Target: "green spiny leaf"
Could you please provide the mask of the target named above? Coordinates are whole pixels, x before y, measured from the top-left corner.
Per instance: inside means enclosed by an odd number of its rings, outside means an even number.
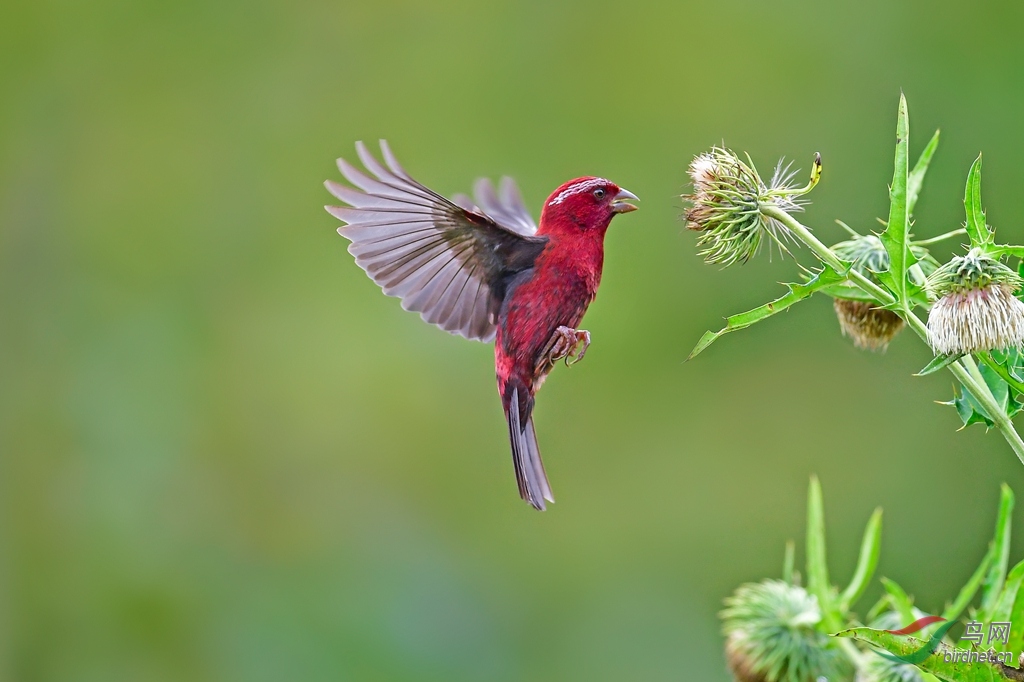
[[[869,302],[875,302],[875,298],[867,294],[860,288],[848,283],[847,280],[839,283],[826,286],[819,289],[819,292],[831,297],[836,298]]]
[[[945,662],[947,654],[952,659],[953,649],[937,641],[937,648],[923,659],[915,664],[920,670],[933,674],[941,680],[957,682],[988,682],[1021,679],[1020,671],[1001,663],[979,662]],[[901,659],[913,659],[928,643],[915,637],[895,635],[884,630],[879,630],[863,627],[858,627],[845,630],[836,634],[837,637],[848,637],[878,647]]]
[[[907,271],[914,262],[914,257],[910,250],[909,239],[909,218],[907,198],[908,172],[909,124],[907,105],[905,97],[901,94],[898,112],[897,133],[893,180],[890,189],[890,209],[886,229],[879,237],[889,256],[890,266],[887,272],[878,274],[879,280],[890,289],[901,305],[907,302]]]
[[[864,532],[858,562],[851,582],[843,592],[840,598],[839,609],[841,613],[847,613],[852,605],[857,601],[866,589],[877,566],[880,550],[882,522],[882,508],[876,508],[869,520]]]
[[[824,610],[824,604],[828,601],[830,584],[826,559],[824,515],[823,508],[822,492],[818,478],[812,475],[809,483],[807,509],[806,551],[808,590],[818,598],[819,604]]]
[[[785,310],[796,303],[807,298],[820,289],[831,284],[835,284],[846,280],[846,275],[838,273],[829,266],[825,266],[811,279],[805,283],[788,283],[789,292],[776,300],[749,311],[732,316],[727,319],[727,326],[717,332],[707,331],[691,352],[687,359],[692,359],[704,350],[724,334],[748,327],[769,317]]]
[[[940,403],[941,404],[954,406],[961,420],[964,427],[974,424],[983,424],[990,428],[994,423],[985,410],[969,391],[962,389],[958,390],[954,385],[954,397],[951,401]]]
[[[987,367],[998,375],[1016,394],[1024,394],[1024,357],[1014,348],[1004,350],[979,353],[978,357]]]
[[[1005,581],[1009,557],[1012,511],[1014,504],[1014,496],[1012,490],[1004,483],[1001,487],[1000,504],[996,524],[994,537],[992,541],[993,551],[993,561],[989,568],[983,583],[981,601],[978,613],[978,619],[984,622],[990,621]]]
[[[829,578],[826,555],[824,514],[821,488],[818,478],[812,475],[810,481],[808,492],[806,549],[807,591],[816,597],[822,612],[822,624],[826,630],[832,632],[842,627],[843,622],[837,607],[836,598]]]
[[[930,303],[923,281],[915,281],[916,274],[920,272],[919,263],[915,263],[908,271],[907,294],[908,305],[912,309],[919,306],[925,308],[929,307]]]
[[[1024,581],[1024,560],[1014,566],[1007,575],[1005,583],[992,611],[985,622],[1011,622],[1011,616],[1021,585]]]
[[[1012,417],[1021,411],[1022,405],[1015,395],[1010,389],[1010,385],[1000,375],[998,368],[994,368],[984,363],[979,369],[980,373],[991,392],[996,402],[1007,416]],[[942,404],[953,405],[956,409],[965,427],[979,422],[989,427],[994,426],[994,421],[985,409],[968,389],[964,388],[958,392],[954,388],[954,400]]]
[[[907,187],[907,211],[908,215],[912,215],[922,187],[924,178],[939,141],[940,131],[937,129],[933,136],[921,154],[908,176]]]
[[[1024,381],[1024,355],[1017,348],[1010,348],[1008,349],[990,351],[991,357],[1007,369],[1010,374],[1018,381]]]
[[[981,194],[981,177],[982,157],[979,153],[969,172],[965,190],[964,202],[966,214],[966,228],[972,247],[990,245],[994,240],[994,234],[987,225],[985,213],[982,207]]]
[[[963,354],[953,354],[951,355],[940,355],[936,356],[921,370],[914,376],[924,376],[940,370],[955,362],[961,358]]]
[[[1013,257],[1024,259],[1024,246],[1018,245],[995,245],[987,247],[987,252],[994,257],[1012,256]]]
[[[1011,623],[1010,634],[1006,647],[1007,651],[1024,651],[1024,591],[1018,590],[1008,619]]]

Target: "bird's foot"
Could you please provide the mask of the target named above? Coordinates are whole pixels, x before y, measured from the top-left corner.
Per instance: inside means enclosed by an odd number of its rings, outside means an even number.
[[[590,332],[586,330],[577,330],[564,326],[560,326],[555,330],[550,343],[550,348],[547,358],[552,367],[559,360],[564,359],[566,366],[570,366],[583,359],[591,342]]]

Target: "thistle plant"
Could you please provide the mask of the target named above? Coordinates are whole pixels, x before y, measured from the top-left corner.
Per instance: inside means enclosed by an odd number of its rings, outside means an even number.
[[[1024,680],[1024,671],[1017,666],[1017,655],[1024,647],[1024,560],[1008,571],[1013,492],[1003,485],[993,540],[977,568],[953,600],[933,616],[915,607],[912,597],[895,581],[881,577],[882,595],[862,616],[853,610],[871,583],[880,559],[882,511],[876,508],[866,525],[854,574],[845,590],[831,584],[825,550],[825,525],[821,485],[812,476],[808,494],[806,542],[806,587],[801,585],[801,576],[794,570],[795,548],[791,541],[786,547],[782,578],[741,585],[725,602],[722,618],[726,663],[737,682],[966,682]],[[1004,639],[979,641],[964,637],[957,641],[950,635],[952,627],[968,619],[975,624],[1010,623]]]
[[[682,197],[691,204],[685,215],[687,227],[697,232],[698,251],[707,263],[729,266],[748,262],[766,242],[792,255],[798,246],[805,246],[815,263],[802,266],[803,280],[788,284],[788,293],[755,309],[729,317],[725,328],[705,333],[691,353],[691,359],[726,334],[758,323],[817,293],[832,297],[841,332],[859,348],[881,352],[906,327],[930,347],[935,357],[918,375],[947,370],[955,376],[959,388],[947,404],[954,406],[964,426],[978,422],[997,429],[1024,464],[1024,443],[1011,421],[1024,404],[1024,303],[1020,300],[1024,269],[1024,246],[997,244],[981,203],[981,155],[968,173],[964,201],[966,220],[964,227],[922,240],[911,235],[914,209],[940,136],[936,131],[912,168],[909,163],[909,120],[906,101],[901,95],[898,113],[894,172],[889,195],[889,213],[882,232],[862,234],[840,222],[850,237],[829,247],[793,215],[806,205],[806,195],[819,183],[822,159],[816,154],[808,184],[795,188],[789,168],[778,164],[770,182],[763,182],[751,159],[717,146],[695,158],[689,168],[694,193]],[[929,253],[929,245],[958,236],[966,236],[965,252],[942,265]],[[1006,264],[1007,259],[1016,259],[1017,269]],[[927,313],[927,324],[918,315]]]

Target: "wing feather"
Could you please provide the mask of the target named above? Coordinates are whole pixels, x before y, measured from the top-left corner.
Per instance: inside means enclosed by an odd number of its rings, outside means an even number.
[[[508,228],[525,235],[532,235],[536,233],[537,227],[523,201],[515,181],[506,176],[501,179],[498,190],[488,178],[481,178],[474,184],[474,197],[477,204],[481,207],[482,211]]]
[[[352,187],[328,180],[325,184],[328,191],[347,206],[326,206],[329,213],[346,224],[337,231],[352,242],[348,247],[360,267],[382,288],[385,294],[401,298],[403,308],[421,313],[424,320],[452,333],[489,342],[495,335],[495,316],[512,275],[532,267],[547,240],[535,235],[536,228],[513,181],[504,177],[498,190],[488,181],[477,182],[475,201],[462,194],[450,201],[414,180],[400,165],[385,141],[381,141],[383,164],[361,142],[356,144],[357,154],[368,175],[343,159],[338,159],[338,169]]]

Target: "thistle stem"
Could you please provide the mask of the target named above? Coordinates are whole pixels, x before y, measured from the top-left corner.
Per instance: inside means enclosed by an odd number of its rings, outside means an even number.
[[[881,305],[888,307],[899,306],[894,310],[923,341],[928,344],[927,326],[909,309],[905,302],[899,302],[891,293],[875,283],[862,273],[849,267],[834,252],[814,236],[810,229],[792,217],[789,213],[769,204],[760,204],[762,214],[778,221],[784,225],[813,252],[819,260],[839,273],[846,271],[849,280]],[[1000,406],[989,388],[972,356],[969,355],[947,366],[957,379],[978,401],[1022,463],[1024,463],[1024,442],[1015,429],[1011,420]]]
[[[810,249],[820,260],[839,272],[843,272],[847,267],[835,253],[814,236],[810,229],[796,220],[787,212],[771,204],[763,203],[758,205],[762,214],[782,223]]]
[[[849,269],[847,276],[857,284],[859,288],[875,298],[877,302],[888,306],[896,302],[895,298],[887,291],[859,272],[848,268],[848,264],[843,262],[834,252],[815,237],[809,228],[803,225],[786,212],[774,206],[766,204],[761,204],[761,213],[781,222],[811,250],[821,261],[833,268],[836,272],[841,273]]]
[[[919,246],[926,246],[934,244],[955,236],[966,234],[966,229],[961,228],[961,229],[954,230],[931,238],[911,242],[912,245]]]

